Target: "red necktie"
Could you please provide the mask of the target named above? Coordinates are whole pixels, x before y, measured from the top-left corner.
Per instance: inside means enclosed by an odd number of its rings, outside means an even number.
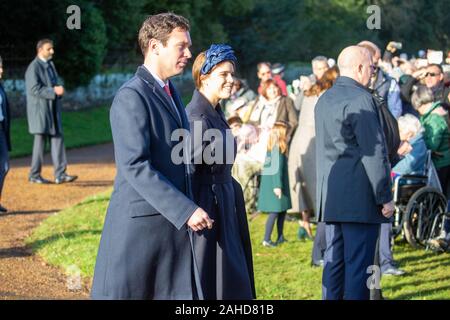
[[[169,86],[166,84],[163,88],[164,90],[168,95],[170,98],[172,96],[171,93]]]

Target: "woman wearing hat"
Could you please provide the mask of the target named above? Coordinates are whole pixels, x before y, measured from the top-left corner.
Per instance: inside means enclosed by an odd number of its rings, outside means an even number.
[[[220,100],[230,98],[234,78],[236,58],[230,45],[213,45],[206,51],[199,54],[196,59],[193,66],[193,76],[196,87],[191,101],[187,106],[186,110],[190,123],[193,146],[192,153],[193,162],[191,175],[194,201],[209,214],[214,221],[213,228],[196,232],[194,236],[194,252],[205,299],[254,299],[255,295],[251,246],[242,190],[238,182],[232,178],[231,172],[236,152],[236,143],[219,104]]]

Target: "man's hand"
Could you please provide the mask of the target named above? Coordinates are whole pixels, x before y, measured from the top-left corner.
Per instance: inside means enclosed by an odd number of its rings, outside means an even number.
[[[423,79],[427,73],[427,69],[425,68],[421,68],[423,69],[420,69],[416,71],[412,74],[413,77],[419,80]]]
[[[397,49],[394,45],[395,43],[394,41],[390,41],[387,46],[386,49],[386,50],[392,52],[390,53],[394,53],[398,50]]]
[[[393,215],[395,207],[394,208],[394,203],[395,202],[391,201],[388,203],[383,204],[382,213],[384,217],[389,218]]]
[[[282,192],[281,188],[274,188],[273,191],[277,198],[280,199],[281,199],[282,193]]]
[[[55,86],[54,89],[55,94],[59,96],[63,96],[64,94],[64,87],[62,86]]]
[[[200,231],[206,228],[211,229],[213,225],[214,221],[213,219],[210,219],[209,215],[202,209],[199,207],[192,215],[189,219],[187,223],[190,228],[195,231]]]

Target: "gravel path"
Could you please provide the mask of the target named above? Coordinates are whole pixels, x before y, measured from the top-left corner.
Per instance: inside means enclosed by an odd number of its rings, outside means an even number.
[[[58,211],[76,204],[88,196],[99,193],[112,186],[115,174],[115,170],[112,144],[103,145],[71,150],[67,151],[67,156],[69,164],[67,173],[79,175],[79,179],[72,183],[59,185],[42,185],[30,184],[27,179],[29,170],[30,158],[15,159],[11,161],[11,170],[7,176],[3,192],[2,203],[10,212],[0,215],[0,299],[88,299],[90,283],[84,283],[82,290],[72,291],[68,289],[68,279],[61,270],[48,265],[39,257],[33,254],[31,249],[24,244],[24,240],[44,219]],[[53,181],[53,170],[50,158],[46,155],[42,176]]]

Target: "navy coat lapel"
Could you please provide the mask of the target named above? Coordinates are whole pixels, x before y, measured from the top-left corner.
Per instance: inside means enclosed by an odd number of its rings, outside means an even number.
[[[149,85],[156,97],[160,100],[162,104],[169,112],[180,127],[183,127],[182,121],[177,114],[175,110],[171,100],[163,89],[158,85],[156,81],[148,71],[142,65],[137,69],[136,75]],[[171,91],[175,93],[175,90]]]

